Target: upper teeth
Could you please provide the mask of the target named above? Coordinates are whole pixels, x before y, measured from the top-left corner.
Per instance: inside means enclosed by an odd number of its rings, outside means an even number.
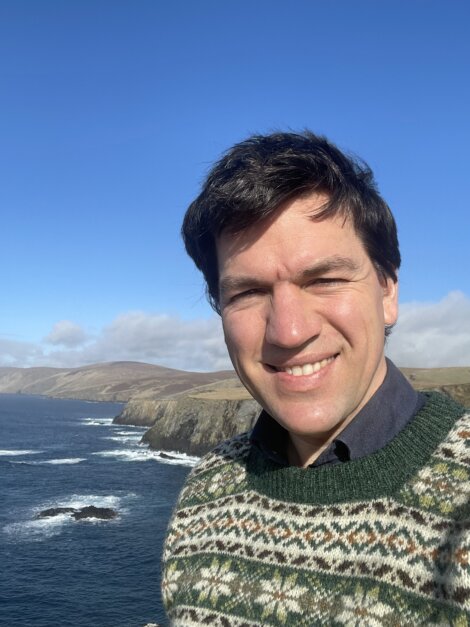
[[[291,375],[296,376],[303,376],[312,374],[318,371],[332,361],[333,361],[334,357],[330,357],[320,361],[312,363],[308,363],[300,366],[301,365],[290,367],[282,368],[278,369]]]

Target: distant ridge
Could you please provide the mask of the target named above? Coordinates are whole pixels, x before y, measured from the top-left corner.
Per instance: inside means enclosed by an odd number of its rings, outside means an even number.
[[[0,393],[36,394],[54,397],[87,400],[127,402],[131,397],[141,399],[156,399],[191,390],[196,387],[235,377],[234,371],[202,372],[189,372],[140,362],[118,361],[88,365],[76,368],[33,367],[29,368],[0,367]]]

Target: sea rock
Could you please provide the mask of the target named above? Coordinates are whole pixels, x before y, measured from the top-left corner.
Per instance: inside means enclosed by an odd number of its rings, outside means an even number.
[[[100,519],[107,520],[113,519],[117,517],[117,513],[114,509],[110,508],[97,507],[93,506],[86,506],[74,512],[72,515],[75,520],[87,519],[90,518],[96,518]]]
[[[118,514],[114,509],[110,508],[97,507],[92,505],[90,506],[86,506],[82,508],[58,507],[45,509],[38,513],[36,517],[38,519],[53,517],[63,514],[69,514],[76,520],[95,518],[105,520],[110,520],[116,518]]]
[[[70,514],[76,511],[74,508],[66,507],[53,507],[55,508],[50,508],[43,510],[37,514],[36,518],[38,519],[52,517],[57,516],[63,514]]]
[[[164,452],[160,452],[159,456],[163,459],[167,459],[172,460],[179,459],[174,455],[172,455]]]

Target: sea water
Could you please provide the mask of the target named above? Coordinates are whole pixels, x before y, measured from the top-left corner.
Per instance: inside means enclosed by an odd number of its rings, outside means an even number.
[[[145,429],[112,424],[113,417],[120,412],[122,405],[4,394],[0,398],[0,625],[7,627],[141,627],[147,623],[167,624],[160,597],[160,563],[165,530],[179,491],[190,468],[198,460],[177,453],[169,460],[139,443]],[[70,507],[78,509],[88,505],[113,508],[118,516],[111,520],[75,520],[68,514],[47,518],[37,518],[39,511],[53,507]]]

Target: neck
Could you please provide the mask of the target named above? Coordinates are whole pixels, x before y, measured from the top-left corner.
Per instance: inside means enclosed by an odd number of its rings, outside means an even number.
[[[290,433],[287,449],[287,457],[290,466],[297,466],[302,468],[306,468],[316,461],[316,460],[328,447],[339,432],[336,432],[327,439],[328,440],[315,443],[311,440],[306,440],[299,436]]]

